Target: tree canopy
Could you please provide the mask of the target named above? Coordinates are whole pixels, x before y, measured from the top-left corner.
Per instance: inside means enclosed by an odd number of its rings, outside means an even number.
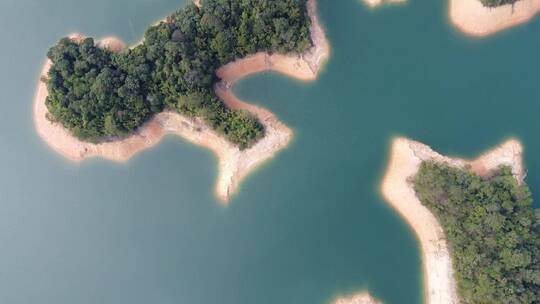
[[[228,108],[219,100],[214,91],[214,85],[218,80],[215,74],[216,69],[229,62],[260,51],[284,53],[292,52],[301,53],[313,45],[310,36],[310,20],[306,10],[306,0],[204,0],[201,9],[191,4],[169,16],[166,20],[148,29],[145,33],[143,43],[122,53],[115,53],[98,47],[92,38],[85,39],[79,44],[65,37],[49,50],[47,56],[53,62],[46,81],[49,93],[46,103],[52,119],[61,123],[80,139],[93,142],[110,140],[127,135],[139,127],[153,115],[168,108],[189,116],[201,118],[230,141],[242,148],[249,147],[264,135],[263,125],[248,112]]]
[[[469,171],[430,161],[422,162],[420,169],[413,180],[415,190],[421,202],[432,211],[442,225],[449,243],[458,285],[458,289],[462,302],[466,304],[517,304],[540,303],[540,233],[537,228],[540,221],[538,210],[533,209],[531,194],[527,186],[518,184],[509,167],[502,167],[489,178],[482,178]]]
[[[483,5],[487,7],[496,7],[510,4],[514,5],[513,4],[520,0],[480,0]]]

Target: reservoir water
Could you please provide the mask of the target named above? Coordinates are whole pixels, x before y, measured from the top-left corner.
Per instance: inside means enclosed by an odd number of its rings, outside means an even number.
[[[53,152],[36,135],[32,121],[32,98],[47,49],[59,38],[75,31],[96,37],[114,34],[131,43],[138,41],[148,25],[187,3],[179,0],[5,0],[0,3],[1,62],[0,125],[0,304],[145,303],[234,304],[327,304],[338,295],[367,290],[386,304],[423,303],[421,260],[416,239],[404,221],[384,203],[377,189],[386,164],[390,138],[400,134],[426,143],[442,153],[472,157],[514,135],[524,142],[528,182],[536,198],[540,196],[540,123],[540,84],[539,79],[540,19],[485,39],[468,38],[457,31],[447,21],[447,1],[411,0],[406,4],[369,10],[358,0],[319,0],[319,12],[332,46],[332,56],[316,83],[301,83],[273,73],[260,74],[241,81],[234,89],[243,99],[269,108],[296,132],[293,144],[250,176],[227,208],[220,205],[213,196],[216,160],[209,151],[190,145],[175,137],[168,137],[160,146],[144,152],[123,166],[98,159],[74,165]]]

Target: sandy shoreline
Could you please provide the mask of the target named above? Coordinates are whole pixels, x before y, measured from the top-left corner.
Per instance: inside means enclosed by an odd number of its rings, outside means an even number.
[[[391,206],[396,209],[414,230],[420,242],[423,258],[423,264],[426,304],[454,304],[459,303],[452,266],[452,262],[447,242],[442,228],[431,212],[423,206],[417,197],[412,186],[406,179],[416,174],[422,161],[427,160],[435,160],[439,162],[445,162],[453,166],[462,168],[468,164],[478,174],[485,176],[502,164],[511,166],[513,174],[519,182],[523,182],[524,174],[522,163],[522,146],[517,140],[510,140],[498,147],[485,153],[475,160],[470,161],[442,156],[423,144],[403,138],[393,139],[388,168],[381,184],[381,190],[384,197]]]
[[[216,86],[216,92],[229,106],[248,110],[258,117],[265,128],[265,136],[251,148],[241,151],[210,128],[202,120],[188,118],[174,112],[165,112],[157,114],[149,121],[132,135],[122,140],[97,144],[83,142],[74,137],[60,124],[50,122],[46,117],[48,110],[45,104],[47,93],[46,84],[39,80],[34,101],[33,116],[37,133],[51,148],[66,158],[76,162],[93,157],[99,157],[118,162],[125,162],[139,152],[158,144],[165,135],[170,134],[178,135],[192,143],[212,150],[219,160],[218,177],[215,191],[218,199],[226,203],[236,191],[243,178],[259,165],[272,157],[289,143],[292,137],[292,131],[278,120],[272,113],[264,109],[241,102],[232,93],[230,88],[237,80],[254,73],[269,70],[277,71],[302,80],[314,80],[321,65],[329,57],[329,47],[323,30],[319,25],[316,13],[316,0],[308,0],[308,12],[312,21],[312,29],[311,33],[314,46],[303,55],[269,55],[261,53],[230,63],[218,70],[218,75],[224,80]],[[102,47],[107,47],[114,51],[121,51],[125,46],[119,39],[109,37],[97,42]],[[40,78],[47,75],[51,63],[48,59],[43,67]],[[80,39],[82,35],[73,35],[71,39]]]
[[[488,8],[483,6],[479,0],[449,0],[449,17],[452,23],[460,30],[468,35],[480,37],[489,35],[500,31],[526,22],[532,19],[536,14],[540,12],[540,0],[521,0],[512,5],[506,5],[495,8]]]
[[[344,297],[338,298],[335,302],[334,300],[333,304],[382,304],[374,298],[367,292],[360,292],[362,293],[355,294],[351,296]]]

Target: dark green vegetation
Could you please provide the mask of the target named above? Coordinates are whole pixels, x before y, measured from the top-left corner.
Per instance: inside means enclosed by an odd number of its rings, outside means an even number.
[[[489,7],[496,7],[505,5],[509,4],[513,4],[520,0],[480,0],[484,6]]]
[[[423,162],[414,180],[415,189],[419,198],[435,215],[443,226],[452,251],[454,267],[456,271],[459,292],[463,303],[509,304],[540,303],[540,236],[537,226],[539,221],[538,211],[532,208],[531,193],[526,185],[519,185],[513,177],[509,167],[501,167],[492,177],[482,178],[466,170],[462,170],[432,162]]]
[[[201,9],[192,4],[178,11],[159,24],[148,29],[145,34],[143,43],[134,48],[118,54],[97,47],[93,39],[88,38],[79,44],[65,38],[49,50],[48,57],[53,62],[47,82],[49,95],[46,102],[52,119],[60,122],[80,139],[95,142],[125,136],[140,126],[154,114],[169,108],[189,116],[202,118],[213,128],[225,135],[229,140],[242,148],[248,147],[264,135],[263,126],[247,112],[227,108],[215,95],[213,87],[218,80],[215,74],[216,69],[229,62],[259,51],[276,52],[305,52],[312,44],[310,37],[310,20],[306,10],[306,0],[204,0]]]

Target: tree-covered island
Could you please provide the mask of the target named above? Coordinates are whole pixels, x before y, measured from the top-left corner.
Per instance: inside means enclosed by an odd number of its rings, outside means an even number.
[[[214,86],[218,80],[215,71],[222,65],[261,51],[271,53],[302,53],[312,46],[310,35],[310,19],[306,10],[306,0],[204,0],[200,8],[191,4],[146,31],[143,42],[133,48],[117,53],[98,47],[91,37],[78,42],[65,37],[49,50],[47,56],[52,62],[46,81],[48,93],[46,103],[50,119],[60,123],[75,136],[83,141],[98,142],[113,140],[130,134],[157,113],[169,109],[187,116],[201,118],[210,126],[242,149],[249,147],[265,134],[263,126],[257,119],[245,111],[231,109],[219,100],[214,92]]]
[[[509,167],[502,167],[490,177],[484,179],[468,170],[459,169],[433,161],[424,161],[413,180],[414,188],[422,204],[429,208],[441,224],[450,245],[458,288],[462,304],[518,304],[540,303],[540,233],[538,229],[539,211],[532,208],[531,194],[527,186],[516,181]]]

